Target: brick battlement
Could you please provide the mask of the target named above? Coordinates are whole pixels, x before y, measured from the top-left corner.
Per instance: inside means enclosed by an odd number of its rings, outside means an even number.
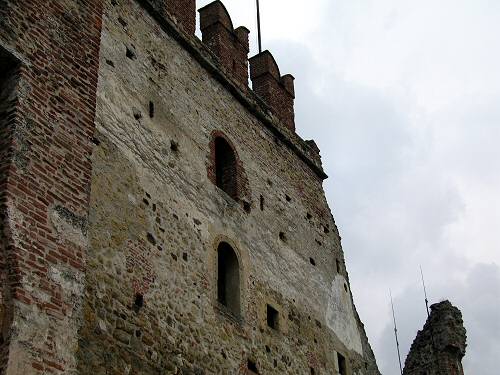
[[[319,178],[324,180],[328,177],[323,170],[318,146],[311,147],[311,141],[306,141],[296,134],[295,129],[294,100],[295,96],[294,87],[294,77],[289,74],[281,76],[279,68],[271,52],[266,51],[249,59],[253,85],[253,91],[248,87],[248,29],[242,26],[235,29],[229,14],[221,1],[217,0],[200,9],[200,28],[202,32],[202,42],[191,33],[187,34],[176,19],[172,19],[172,11],[168,7],[157,5],[166,3],[159,0],[135,0],[155,19],[159,26],[171,35],[211,74],[225,86],[231,94],[253,113],[272,133],[303,160],[314,172]],[[192,12],[191,20],[196,16]]]

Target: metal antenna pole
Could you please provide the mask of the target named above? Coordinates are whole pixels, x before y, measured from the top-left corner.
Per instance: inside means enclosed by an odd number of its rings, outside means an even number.
[[[394,328],[395,337],[398,355],[400,371],[401,375],[403,375],[403,371],[402,367],[400,351],[398,338],[396,321],[394,307],[391,289],[390,291],[390,295],[392,311],[393,316]]]
[[[426,309],[428,317],[430,316],[428,302],[427,294],[426,289],[422,268],[420,264],[420,270],[421,274],[422,284],[423,286],[425,299]]]
[[[257,10],[257,18],[258,36],[258,41],[259,53],[262,53],[262,46],[261,35],[261,31],[260,12],[260,7],[259,0],[256,0]]]

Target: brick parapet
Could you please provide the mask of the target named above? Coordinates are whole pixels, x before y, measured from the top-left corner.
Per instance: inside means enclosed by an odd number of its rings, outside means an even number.
[[[294,85],[294,78],[291,74],[281,76],[279,68],[272,54],[267,50],[255,56],[250,59],[250,76],[253,85],[253,89],[271,108],[276,115],[285,125],[290,131],[295,131],[294,98],[295,98]]]
[[[102,8],[102,0],[90,0],[83,2],[60,0],[48,2],[31,0],[20,2],[8,0],[0,3],[1,20],[0,41],[23,60],[19,72],[18,100],[13,121],[3,130],[11,133],[11,142],[1,160],[2,176],[0,197],[4,216],[3,240],[8,270],[8,285],[14,311],[12,319],[17,328],[8,332],[10,355],[16,355],[16,360],[8,364],[3,374],[10,375],[72,372],[75,364],[72,351],[76,343],[85,266],[85,252],[87,244],[85,229],[90,189],[92,138],[94,130],[94,122]],[[29,328],[21,322],[30,321]]]
[[[249,30],[244,27],[239,27],[235,30],[229,14],[221,1],[214,1],[199,10],[200,16],[200,27],[202,34],[202,40],[206,45],[218,58],[224,70],[230,75],[244,88],[248,88],[248,72]]]

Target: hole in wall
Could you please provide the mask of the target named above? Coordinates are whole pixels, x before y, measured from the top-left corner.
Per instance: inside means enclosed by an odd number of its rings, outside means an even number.
[[[308,212],[306,215],[306,217],[308,220],[312,219],[312,215]]]
[[[280,240],[284,242],[286,242],[287,239],[285,234],[284,232],[280,232],[279,235]]]
[[[249,202],[243,201],[243,208],[246,213],[250,213],[251,211],[251,204]]]
[[[264,195],[260,195],[260,210],[263,211],[264,209],[265,200],[263,196]]]
[[[315,369],[311,367],[310,369],[310,373],[311,375],[315,375]]]
[[[316,263],[314,259],[313,258],[309,258],[309,260],[311,264],[311,265],[316,266]]]
[[[247,361],[247,369],[251,371],[256,374],[258,374],[258,370],[255,362],[249,359]]]
[[[144,305],[144,298],[142,294],[137,292],[134,298],[134,309],[137,313]]]
[[[347,373],[346,360],[344,356],[339,353],[337,353],[337,359],[338,363],[339,375],[347,375]]]
[[[139,120],[142,118],[142,114],[139,109],[133,108],[133,115],[134,119],[138,121]]]
[[[345,292],[348,292],[348,288],[346,283],[344,283],[344,288]]]
[[[182,257],[184,261],[187,261],[188,259],[188,254],[187,253],[183,253],[183,256]]]
[[[115,66],[113,61],[108,59],[105,60],[106,64],[114,68]]]
[[[267,304],[267,326],[271,328],[277,330],[279,329],[279,312],[274,308],[271,305]]]
[[[134,51],[132,51],[134,50],[128,47],[126,47],[126,57],[132,60],[135,60],[136,59],[136,55]]]
[[[271,352],[271,348],[267,345],[265,345],[265,349],[267,353],[270,353]]]
[[[155,112],[155,106],[153,102],[151,100],[149,103],[149,116],[150,118],[154,118]]]
[[[170,145],[170,147],[171,151],[176,152],[180,151],[179,150],[179,146],[178,142],[177,142],[173,140],[171,140]]]
[[[125,28],[127,26],[127,22],[123,19],[124,18],[118,17],[118,21],[122,26],[123,27]]]
[[[285,195],[285,198],[287,202],[290,202],[291,201],[291,197],[289,195]]]
[[[149,241],[152,245],[156,246],[156,242],[157,242],[155,238],[151,233],[147,233],[147,237],[148,243]]]
[[[337,273],[339,273],[340,275],[341,271],[341,264],[339,259],[336,259],[336,267]]]

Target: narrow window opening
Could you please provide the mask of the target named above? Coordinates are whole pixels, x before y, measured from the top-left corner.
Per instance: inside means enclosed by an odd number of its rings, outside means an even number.
[[[277,330],[279,329],[279,312],[270,305],[268,303],[267,308],[267,325],[271,328]]]
[[[133,50],[132,49],[127,47],[126,50],[126,57],[132,60],[136,59],[136,56]]]
[[[260,195],[260,210],[263,211],[264,209],[265,200],[263,196],[264,195]]]
[[[329,227],[330,226],[327,225],[323,226],[323,230],[325,234],[328,234],[330,232]]]
[[[233,199],[237,200],[238,196],[237,189],[237,165],[235,152],[226,140],[220,137],[215,139],[215,163],[216,185],[225,192]]]
[[[344,283],[344,288],[345,292],[348,292],[348,288],[346,283]]]
[[[248,370],[252,371],[253,373],[258,374],[258,370],[255,362],[249,359],[248,358],[247,365]]]
[[[144,298],[142,294],[141,293],[137,293],[135,296],[134,303],[134,309],[137,313],[144,305]]]
[[[339,273],[340,275],[341,271],[341,264],[339,259],[336,259],[336,267],[337,273]]]
[[[279,235],[280,240],[283,240],[281,241],[286,242],[286,236],[284,232],[280,232]]]
[[[339,353],[337,353],[339,375],[347,375],[346,360],[344,356],[343,356]]]
[[[222,241],[218,248],[218,263],[217,292],[218,302],[227,308],[229,312],[238,317],[240,314],[240,276],[238,259],[234,251],[230,245]]]
[[[155,112],[155,107],[153,102],[151,100],[149,103],[149,116],[150,118],[154,118]]]
[[[313,258],[309,258],[309,260],[311,264],[311,265],[316,266],[316,263],[314,259]]]
[[[310,373],[311,375],[315,375],[315,369],[311,367],[310,369]]]

